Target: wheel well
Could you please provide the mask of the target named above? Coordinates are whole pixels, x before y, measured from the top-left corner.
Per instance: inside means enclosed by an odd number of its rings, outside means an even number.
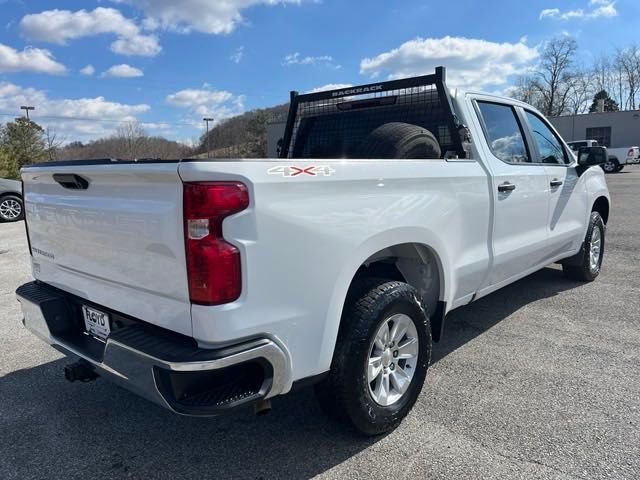
[[[443,287],[444,283],[442,267],[439,258],[431,248],[425,245],[416,243],[406,243],[388,247],[372,255],[360,266],[351,282],[349,290],[353,287],[357,280],[366,277],[378,277],[405,282],[417,289],[425,303],[425,309],[431,320],[432,326],[432,333],[434,341],[438,341],[441,336],[444,319]]]
[[[609,203],[606,197],[599,197],[595,201],[591,211],[595,211],[599,213],[603,220],[606,225],[609,215]]]
[[[20,193],[8,192],[2,192],[4,193],[0,193],[0,199],[5,197],[8,196],[13,196],[18,198],[21,200],[22,200],[22,196]]]

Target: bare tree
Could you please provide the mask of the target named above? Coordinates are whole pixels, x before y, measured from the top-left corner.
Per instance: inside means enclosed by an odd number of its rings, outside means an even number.
[[[54,161],[58,159],[58,153],[60,148],[64,142],[64,138],[58,137],[58,136],[55,130],[48,126],[47,126],[44,133],[45,133],[46,150],[49,161]]]
[[[559,37],[550,41],[543,50],[539,67],[535,75],[536,83],[543,98],[543,113],[548,116],[557,116],[566,112],[568,99],[574,86],[575,75],[574,68],[574,57],[577,50],[577,44],[574,39],[567,37]]]
[[[613,76],[612,72],[613,68],[610,56],[603,54],[595,60],[592,67],[592,71],[594,84],[594,90],[599,91],[605,90],[606,91],[613,91]]]
[[[541,94],[535,78],[531,76],[522,76],[517,79],[511,91],[511,96],[528,104],[532,105],[541,110],[543,109],[543,98]]]
[[[636,100],[640,89],[640,49],[635,45],[622,49],[617,49],[614,64],[615,66],[616,78],[618,82],[619,103],[625,108],[635,110],[638,104]]]
[[[147,137],[147,134],[141,125],[137,122],[133,121],[129,121],[118,126],[115,133],[114,138],[120,141],[118,156],[123,158],[132,160],[141,157]]]
[[[574,57],[577,50],[577,43],[573,39],[566,37],[561,37],[552,40],[547,43],[543,51],[537,68],[531,75],[519,78],[514,90],[514,97],[533,105],[549,117],[577,111],[581,111],[587,107],[586,103],[589,97],[582,73],[576,71],[574,65]]]
[[[581,72],[575,73],[571,82],[571,87],[568,92],[567,101],[567,108],[569,113],[574,115],[577,114],[588,113],[590,104],[595,92],[594,85],[594,76],[593,72],[585,71]]]

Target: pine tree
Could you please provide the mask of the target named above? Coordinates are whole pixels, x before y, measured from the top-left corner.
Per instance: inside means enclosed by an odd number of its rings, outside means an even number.
[[[31,163],[42,161],[46,159],[46,143],[44,137],[44,130],[40,125],[25,117],[18,117],[15,121],[6,123],[0,131],[0,147],[8,154],[12,161],[17,164],[18,168]]]
[[[616,101],[610,97],[606,90],[601,90],[595,95],[591,106],[589,110],[590,114],[598,111],[598,106],[599,100],[604,100],[604,111],[608,112],[615,111],[619,111],[619,107]]]

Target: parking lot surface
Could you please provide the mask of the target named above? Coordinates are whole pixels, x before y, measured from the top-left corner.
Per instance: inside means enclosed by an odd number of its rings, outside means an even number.
[[[581,284],[564,279],[559,266],[551,266],[449,315],[444,342],[435,345],[433,362],[424,390],[411,414],[395,432],[381,438],[364,439],[323,416],[308,389],[275,399],[271,414],[256,418],[249,409],[212,419],[179,417],[100,379],[89,384],[68,383],[63,376],[64,358],[24,329],[14,293],[17,286],[31,279],[24,223],[0,224],[0,479],[199,478],[394,478],[582,478],[640,478],[640,167],[628,167],[621,173],[607,176],[613,203],[608,227],[603,272],[595,283]]]

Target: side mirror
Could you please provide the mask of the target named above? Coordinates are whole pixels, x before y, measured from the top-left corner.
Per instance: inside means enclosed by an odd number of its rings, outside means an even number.
[[[595,146],[593,147],[583,147],[579,148],[578,153],[578,165],[586,167],[605,164],[607,161],[607,151],[606,147]]]

